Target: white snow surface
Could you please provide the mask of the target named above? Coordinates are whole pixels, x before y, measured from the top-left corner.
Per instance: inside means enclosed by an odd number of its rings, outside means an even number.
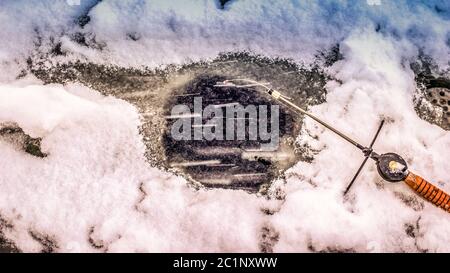
[[[216,57],[218,53],[244,50],[273,57],[292,58],[295,62],[310,63],[317,52],[340,42],[343,59],[334,64],[327,72],[338,80],[327,83],[327,102],[312,108],[312,112],[364,143],[369,143],[381,118],[388,120],[375,146],[378,152],[396,152],[405,157],[410,168],[450,193],[449,168],[450,137],[448,132],[419,118],[413,108],[415,81],[409,63],[417,58],[419,51],[429,54],[442,70],[448,69],[450,58],[450,4],[446,1],[306,1],[296,0],[274,1],[240,0],[230,1],[222,11],[216,1],[134,1],[104,0],[89,10],[90,22],[82,29],[74,21],[96,1],[81,1],[81,6],[71,6],[65,1],[0,1],[0,122],[16,122],[29,136],[42,138],[42,150],[50,155],[42,160],[25,153],[9,143],[0,140],[0,216],[13,226],[3,230],[4,235],[24,251],[41,251],[44,247],[32,237],[45,236],[55,242],[57,252],[125,251],[136,252],[187,251],[230,252],[259,251],[263,227],[270,227],[279,235],[273,251],[342,251],[375,252],[416,251],[450,252],[450,215],[421,200],[403,184],[382,182],[373,163],[368,163],[345,201],[341,193],[363,159],[359,151],[307,118],[298,140],[320,150],[312,163],[300,162],[287,171],[287,182],[275,181],[270,192],[281,190],[287,196],[281,202],[241,191],[192,189],[183,178],[149,167],[143,155],[145,149],[138,129],[140,118],[136,108],[114,97],[105,97],[93,90],[77,84],[46,85],[31,76],[17,80],[18,73],[27,67],[26,60],[39,58],[59,42],[66,56],[45,57],[48,64],[76,60],[135,67],[177,64]],[[102,48],[78,45],[70,37],[77,31],[88,33]],[[403,202],[400,196],[414,200],[424,209],[415,210]],[[415,226],[414,237],[407,234],[407,226]],[[267,208],[276,211],[272,216],[262,213]],[[129,33],[138,40],[129,39]]]

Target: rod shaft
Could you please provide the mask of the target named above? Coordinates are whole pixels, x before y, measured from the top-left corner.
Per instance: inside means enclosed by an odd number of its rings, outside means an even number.
[[[227,80],[223,82],[223,85],[216,85],[219,86],[232,86],[240,88],[248,87],[249,85],[254,86],[258,86],[262,87],[266,89],[268,94],[272,96],[275,100],[279,101],[305,115],[306,115],[322,125],[336,134],[361,150],[367,149],[366,147],[358,143],[357,142],[328,124],[317,117],[301,108],[290,101],[279,92],[269,87],[267,84],[258,82],[250,79],[239,79]],[[237,85],[236,82],[244,82],[249,84]]]
[[[277,91],[271,89],[267,92],[277,100],[282,102],[287,105],[293,108],[299,112],[311,118],[336,134],[358,148],[362,150],[365,148],[365,147],[355,141],[346,135],[336,129],[319,118],[301,108],[295,104],[291,102],[285,98]]]

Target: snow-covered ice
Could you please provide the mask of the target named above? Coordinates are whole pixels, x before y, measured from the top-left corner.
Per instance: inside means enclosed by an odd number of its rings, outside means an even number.
[[[335,78],[327,84],[327,102],[310,110],[364,143],[369,142],[381,118],[388,120],[375,146],[377,151],[398,153],[405,157],[410,168],[450,192],[449,169],[450,136],[448,132],[419,118],[414,110],[413,99],[416,86],[410,65],[421,53],[430,56],[440,71],[448,71],[450,62],[450,2],[443,1],[308,1],[294,0],[272,1],[242,0],[230,1],[222,10],[214,0],[192,1],[80,1],[80,5],[70,5],[65,1],[0,1],[0,123],[15,122],[30,136],[42,138],[42,150],[49,155],[45,158],[34,157],[0,140],[0,218],[11,224],[1,228],[0,233],[23,251],[41,251],[45,246],[41,241],[48,241],[54,251],[131,251],[135,252],[148,251],[261,251],[261,231],[268,227],[278,235],[273,251],[369,251],[382,252],[405,251],[450,252],[450,215],[415,196],[405,185],[382,182],[373,163],[367,165],[346,199],[341,194],[362,159],[360,152],[307,118],[298,140],[320,151],[311,163],[299,162],[286,173],[286,182],[279,180],[273,183],[270,193],[283,192],[284,200],[271,199],[242,191],[194,189],[183,178],[150,167],[144,157],[145,148],[139,130],[140,118],[137,109],[125,101],[109,96],[104,96],[89,88],[75,83],[45,85],[31,74],[19,78],[31,63],[42,62],[47,66],[76,60],[129,67],[155,67],[213,58],[221,52],[246,51],[272,57],[290,58],[299,63],[311,64],[317,51],[329,49],[339,42],[343,59],[333,64],[327,72]],[[91,20],[81,28],[77,18],[87,13]],[[84,45],[75,41],[74,37],[80,33],[85,37]],[[63,55],[49,54],[58,44]]]

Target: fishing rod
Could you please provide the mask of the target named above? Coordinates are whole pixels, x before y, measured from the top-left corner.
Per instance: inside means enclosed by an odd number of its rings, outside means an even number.
[[[359,174],[369,158],[374,160],[377,166],[377,170],[379,174],[384,180],[394,183],[404,181],[409,187],[426,200],[450,213],[450,195],[418,175],[408,169],[406,161],[399,155],[395,153],[390,153],[378,154],[373,150],[373,146],[384,124],[384,120],[382,120],[369,146],[364,146],[319,118],[293,103],[291,98],[285,96],[278,91],[270,87],[268,83],[262,83],[249,79],[232,79],[217,83],[215,87],[231,87],[238,88],[261,87],[265,89],[266,93],[279,102],[298,114],[306,115],[333,132],[348,142],[362,151],[365,158],[343,193],[344,197],[348,193]]]

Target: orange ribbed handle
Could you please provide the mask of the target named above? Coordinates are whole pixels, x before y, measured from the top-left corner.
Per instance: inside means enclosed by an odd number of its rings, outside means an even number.
[[[421,177],[411,172],[410,171],[405,179],[405,183],[425,199],[448,212],[450,212],[450,195],[444,192],[444,191],[433,185]]]

